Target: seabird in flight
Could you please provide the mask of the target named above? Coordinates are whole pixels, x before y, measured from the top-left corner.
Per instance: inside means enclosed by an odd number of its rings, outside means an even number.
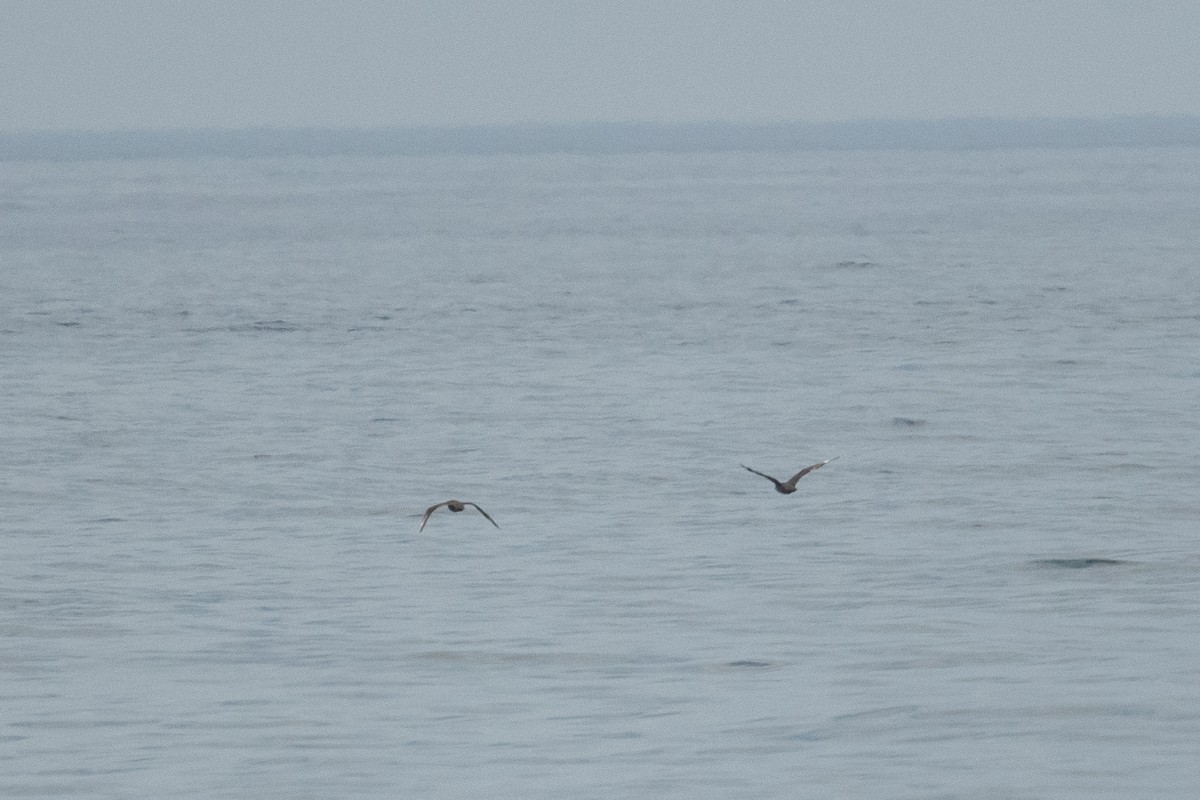
[[[801,470],[793,476],[787,482],[782,482],[771,476],[748,467],[743,464],[743,468],[755,474],[768,479],[775,485],[776,491],[782,494],[790,494],[796,492],[796,485],[799,480],[811,472],[835,460],[838,456],[809,466]]]
[[[419,530],[422,532],[430,517],[435,510],[444,506],[448,508],[451,512],[460,512],[464,510],[466,506],[472,506],[477,510],[496,527],[500,528],[491,516],[475,503],[456,500],[452,499],[432,506],[426,510]]]

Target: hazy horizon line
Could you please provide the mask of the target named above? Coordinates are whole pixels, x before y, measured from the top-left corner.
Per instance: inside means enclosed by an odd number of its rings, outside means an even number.
[[[1200,115],[1112,115],[1100,117],[951,117],[932,119],[887,118],[818,122],[790,121],[766,122],[603,122],[519,123],[394,126],[266,126],[227,128],[179,128],[0,132],[0,161],[137,159],[211,157],[506,155],[565,154],[592,155],[662,152],[775,152],[833,150],[976,150],[996,149],[1200,146]]]

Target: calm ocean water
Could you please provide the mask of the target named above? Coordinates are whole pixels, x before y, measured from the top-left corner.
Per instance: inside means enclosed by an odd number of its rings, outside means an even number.
[[[135,161],[0,163],[0,796],[90,798],[1196,798],[1200,788],[1200,150],[1129,150]],[[786,497],[738,464],[782,476],[838,455]],[[440,510],[418,534],[422,510],[451,496],[477,502],[499,522]]]

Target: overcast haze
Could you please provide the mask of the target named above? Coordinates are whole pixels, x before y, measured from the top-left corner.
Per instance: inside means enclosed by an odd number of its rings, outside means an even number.
[[[255,2],[112,0],[106,2],[0,2],[0,131],[328,126],[350,127],[615,121],[690,122],[709,120],[748,122],[971,117],[1101,117],[1111,115],[1191,115],[1200,112],[1200,3],[1192,2],[716,2],[322,2],[314,0]]]

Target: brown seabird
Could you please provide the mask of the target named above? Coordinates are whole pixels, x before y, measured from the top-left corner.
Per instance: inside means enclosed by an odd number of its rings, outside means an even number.
[[[743,464],[743,468],[755,474],[768,479],[775,485],[776,491],[782,494],[790,494],[795,492],[797,482],[806,475],[838,458],[838,456],[834,457],[812,465],[801,470],[793,476],[787,482],[782,482],[771,476],[748,467]]]
[[[466,506],[472,506],[477,510],[496,527],[500,527],[490,515],[475,503],[456,500],[452,499],[429,507],[425,512],[419,531],[423,531],[430,517],[435,510],[444,506],[448,508],[451,512],[460,512],[464,510]]]

